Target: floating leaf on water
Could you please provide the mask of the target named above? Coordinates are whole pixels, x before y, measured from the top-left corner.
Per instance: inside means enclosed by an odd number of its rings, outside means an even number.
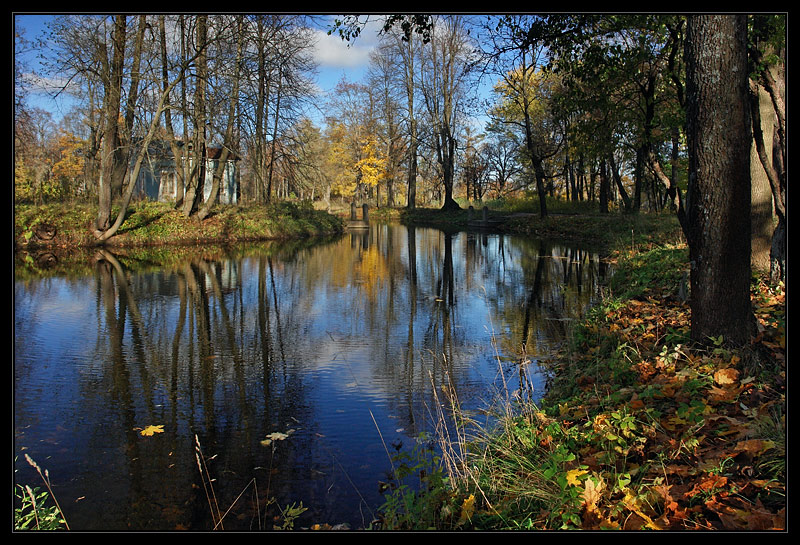
[[[267,435],[265,439],[260,442],[262,446],[268,446],[274,441],[278,441],[286,439],[289,435],[285,433],[277,432],[273,432]],[[289,430],[289,433],[291,433],[295,430]]]
[[[164,433],[164,425],[149,425],[140,432],[142,436],[152,436],[157,433]]]

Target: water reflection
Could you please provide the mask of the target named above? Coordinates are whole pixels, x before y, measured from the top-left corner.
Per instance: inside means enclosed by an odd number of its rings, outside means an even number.
[[[393,448],[409,448],[419,432],[432,430],[431,416],[446,392],[455,393],[464,409],[484,408],[496,395],[519,389],[541,396],[544,379],[533,372],[520,383],[516,362],[546,354],[564,337],[565,321],[581,313],[596,297],[605,269],[597,257],[585,251],[517,237],[380,225],[348,234],[331,243],[282,253],[280,245],[268,244],[224,257],[188,259],[176,265],[135,274],[110,252],[97,253],[93,278],[54,278],[15,283],[15,453],[27,453],[48,470],[72,529],[99,530],[209,529],[212,520],[195,453],[195,436],[207,458],[221,510],[236,504],[223,523],[226,529],[269,528],[276,506],[302,502],[309,510],[297,524],[348,522],[353,528],[366,526],[383,500],[376,483],[385,478]],[[36,477],[24,462],[17,462],[20,482],[35,483]],[[139,431],[150,425],[163,425],[163,433],[143,437]],[[265,446],[263,440],[274,431],[288,436]]]

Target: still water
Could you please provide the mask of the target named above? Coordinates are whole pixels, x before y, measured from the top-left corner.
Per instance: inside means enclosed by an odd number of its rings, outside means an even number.
[[[14,441],[16,481],[39,486],[40,478],[24,460],[25,453],[48,471],[54,490],[72,530],[209,530],[213,525],[206,484],[198,467],[197,443],[221,512],[233,507],[222,521],[226,531],[271,527],[276,506],[302,505],[309,509],[294,523],[297,528],[322,523],[367,527],[384,501],[378,483],[389,480],[392,454],[411,449],[423,432],[435,437],[435,422],[448,392],[456,395],[461,408],[480,418],[497,399],[523,394],[537,398],[543,393],[544,377],[535,364],[564,339],[566,324],[598,299],[606,268],[596,255],[581,249],[515,236],[374,225],[368,230],[350,232],[331,242],[302,246],[273,243],[198,256],[165,266],[132,269],[112,253],[98,254],[92,275],[15,281]],[[148,426],[160,426],[153,435],[141,435]],[[521,376],[519,361],[530,360]]]

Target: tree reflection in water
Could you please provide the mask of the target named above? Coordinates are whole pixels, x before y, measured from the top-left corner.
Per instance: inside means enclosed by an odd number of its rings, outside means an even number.
[[[598,297],[605,271],[597,256],[588,251],[520,237],[374,224],[369,230],[348,232],[338,240],[319,245],[261,244],[244,249],[204,250],[196,256],[164,266],[133,270],[107,250],[97,254],[94,276],[78,279],[52,278],[15,284],[15,331],[25,333],[25,342],[15,345],[15,447],[47,465],[53,481],[61,480],[59,499],[73,499],[65,510],[73,529],[108,530],[207,529],[212,521],[196,460],[195,435],[203,446],[221,509],[234,506],[224,523],[226,529],[268,528],[276,507],[302,502],[309,509],[296,524],[324,522],[366,526],[383,500],[376,486],[390,466],[388,444],[411,446],[418,433],[434,430],[431,416],[447,391],[465,411],[485,408],[496,395],[523,388],[536,399],[545,384],[535,362],[565,338],[567,321],[583,313]],[[156,424],[165,426],[163,433],[144,438],[138,430]],[[263,443],[274,432],[286,434],[285,440]],[[34,482],[21,464],[18,479]]]

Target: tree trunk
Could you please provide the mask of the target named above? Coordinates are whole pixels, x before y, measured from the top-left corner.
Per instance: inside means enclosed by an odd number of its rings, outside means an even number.
[[[619,191],[620,196],[623,201],[625,211],[630,212],[634,211],[630,198],[622,183],[621,175],[615,161],[612,152],[609,156],[609,160],[613,177]]]
[[[409,123],[409,162],[407,184],[407,208],[414,209],[416,205],[416,187],[417,165],[417,123],[414,114],[415,87],[414,76],[414,60],[413,37],[411,34],[408,38],[407,55],[404,55],[405,80],[407,99]]]
[[[697,342],[707,342],[709,338],[721,336],[728,345],[742,345],[748,343],[755,324],[750,299],[750,151],[751,143],[747,59],[747,20],[745,15],[689,16],[686,39],[687,90],[687,136],[689,157],[688,236],[691,270],[691,336]]]
[[[775,126],[774,114],[769,94],[757,83],[751,82],[751,106],[752,110],[754,135],[761,131],[761,135],[755,136],[751,151],[751,193],[752,197],[751,222],[752,235],[751,244],[751,265],[753,269],[764,271],[770,271],[770,254],[774,229],[773,196],[769,175],[761,161],[760,156],[771,157],[773,149],[772,142],[773,127]],[[762,137],[766,134],[767,138]]]
[[[607,214],[609,211],[608,204],[609,198],[609,182],[606,161],[605,159],[601,159],[599,169],[600,167],[599,178],[600,176],[599,197],[599,210],[601,214]]]
[[[122,15],[116,15],[114,21],[114,28],[112,32],[112,59],[107,71],[108,80],[106,84],[104,104],[105,112],[105,125],[102,138],[101,173],[98,190],[99,199],[96,225],[97,231],[106,231],[110,225],[112,198],[112,190],[115,171],[115,155],[119,146],[119,116],[121,100],[121,92],[123,76],[126,33],[126,17]]]
[[[237,50],[235,64],[236,68],[233,75],[233,87],[230,98],[228,116],[226,130],[218,165],[213,174],[212,188],[209,197],[204,204],[198,213],[198,219],[202,220],[208,217],[213,206],[217,203],[221,181],[225,172],[233,143],[233,134],[236,118],[236,111],[239,98],[239,88],[240,76],[238,68],[241,64],[243,48],[244,32],[242,19],[239,15],[237,35],[238,39]]]
[[[206,117],[205,90],[207,83],[207,55],[205,51],[207,44],[207,16],[199,15],[197,23],[197,39],[196,48],[201,51],[197,58],[197,81],[195,93],[194,144],[193,142],[194,152],[192,171],[198,174],[190,177],[183,204],[183,214],[188,217],[193,214],[202,198],[205,178],[206,146]]]
[[[280,65],[278,71],[278,83],[276,101],[276,106],[274,116],[273,130],[271,146],[270,159],[267,180],[267,185],[265,199],[267,203],[271,202],[271,195],[272,191],[274,167],[276,154],[278,125],[279,122],[280,106],[282,90],[283,76],[282,71],[283,67]]]

